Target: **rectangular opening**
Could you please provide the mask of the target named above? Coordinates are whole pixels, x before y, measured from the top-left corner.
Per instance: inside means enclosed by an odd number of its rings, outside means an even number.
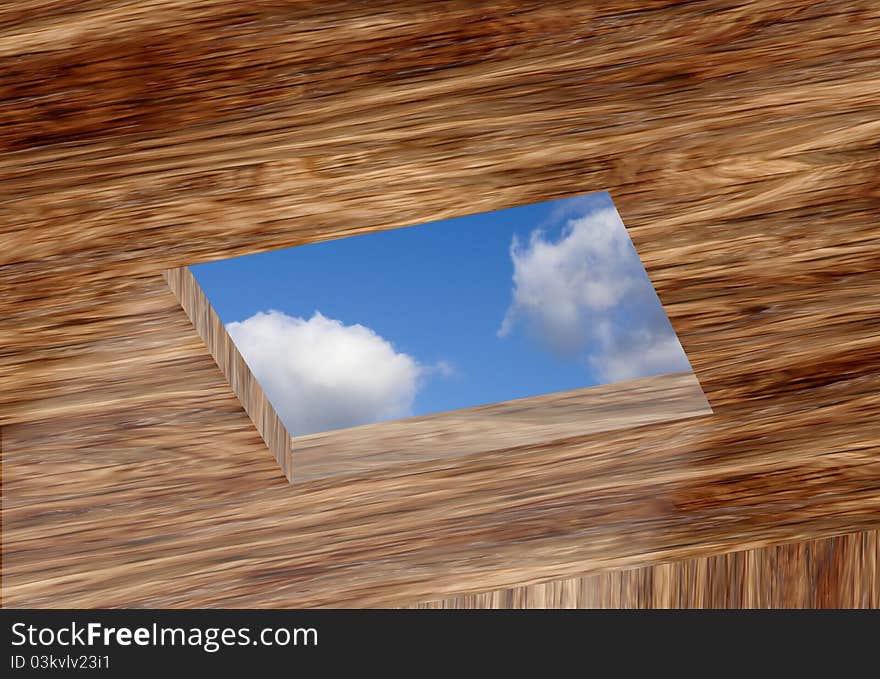
[[[386,465],[515,448],[612,429],[710,413],[709,406],[609,194],[603,192],[192,266],[191,272],[293,440],[288,451],[294,479],[305,480],[375,469]]]

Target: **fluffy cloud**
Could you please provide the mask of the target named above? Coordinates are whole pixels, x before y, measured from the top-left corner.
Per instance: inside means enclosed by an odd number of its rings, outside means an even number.
[[[309,320],[293,317],[277,311],[259,312],[244,321],[227,324],[228,332],[291,434],[301,435],[409,416],[425,368],[411,356],[396,351],[392,344],[369,328],[361,325],[346,325],[316,312]]]
[[[610,382],[689,369],[689,365],[616,210],[605,208],[567,221],[558,240],[550,240],[542,230],[533,231],[526,245],[514,237],[511,247],[513,266],[513,299],[499,330],[499,336],[506,336],[521,322],[536,338],[558,354],[566,356],[584,356],[603,379]]]

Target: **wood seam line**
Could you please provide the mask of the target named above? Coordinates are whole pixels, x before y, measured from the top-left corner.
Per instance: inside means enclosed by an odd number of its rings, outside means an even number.
[[[293,466],[290,452],[291,436],[228,334],[224,326],[188,267],[163,270],[162,275],[190,320],[196,332],[208,349],[218,367],[264,442],[282,470],[289,483],[293,483]]]

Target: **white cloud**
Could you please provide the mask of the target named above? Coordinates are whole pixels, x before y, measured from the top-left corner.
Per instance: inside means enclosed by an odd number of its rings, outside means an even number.
[[[542,230],[533,231],[526,245],[514,238],[511,247],[513,266],[513,300],[498,332],[501,337],[510,334],[518,323],[524,323],[534,336],[556,353],[568,356],[583,355],[604,380],[608,382],[689,369],[689,365],[616,210],[605,208],[568,221],[558,240],[550,240]]]
[[[344,325],[341,321],[330,319],[317,312],[308,320],[290,316],[278,311],[258,312],[244,321],[227,324],[227,330],[282,420],[292,435],[301,435],[410,416],[415,396],[426,368],[410,355],[396,351],[392,344],[369,328],[361,325]]]
[[[685,370],[689,370],[690,366],[677,337],[672,333],[663,333],[646,339],[640,348],[619,348],[612,346],[605,346],[602,351],[590,357],[590,361],[608,382],[613,382]]]

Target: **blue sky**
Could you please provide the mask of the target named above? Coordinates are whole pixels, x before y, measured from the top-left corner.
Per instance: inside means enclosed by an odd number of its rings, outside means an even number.
[[[192,266],[191,270],[293,434],[350,426],[396,417],[427,414],[690,368],[607,192],[582,196]]]

